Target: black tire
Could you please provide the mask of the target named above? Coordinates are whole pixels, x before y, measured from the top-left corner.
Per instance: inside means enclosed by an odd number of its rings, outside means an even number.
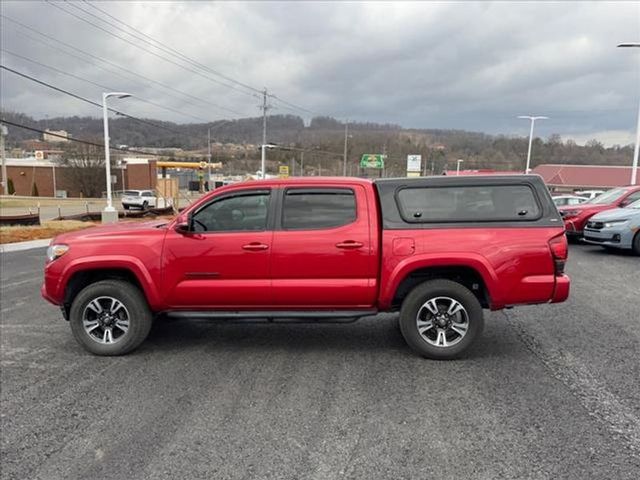
[[[144,201],[142,205],[142,210],[147,210],[149,203],[148,205],[148,201]]]
[[[148,336],[152,323],[152,315],[145,298],[141,291],[134,285],[128,282],[119,280],[105,280],[91,284],[83,289],[74,299],[70,311],[69,317],[71,329],[75,338],[82,347],[95,355],[108,356],[123,355],[137,348]],[[114,336],[118,334],[114,343],[102,343],[92,335],[86,331],[83,321],[83,316],[90,303],[98,298],[111,298],[121,302],[126,311],[128,322],[128,330],[123,333],[119,330],[111,336],[113,341]],[[104,332],[101,326],[97,333]]]
[[[633,240],[632,249],[634,254],[638,256],[640,256],[640,231],[638,231],[635,235]]]
[[[129,210],[130,206],[128,205],[123,205],[124,210]]]
[[[482,333],[484,324],[482,308],[478,300],[472,292],[461,284],[448,280],[440,279],[425,282],[414,288],[405,299],[401,308],[399,323],[402,334],[409,346],[422,356],[433,359],[446,360],[460,357]],[[444,298],[458,302],[463,308],[466,313],[466,331],[463,336],[448,328],[433,327],[427,335],[436,334],[437,339],[442,331],[445,336],[444,345],[448,341],[447,336],[460,336],[458,341],[453,337],[451,346],[433,345],[418,331],[418,316],[425,312],[429,316],[431,312],[424,310],[427,302],[432,299],[440,299]],[[443,305],[442,301],[438,300],[436,304],[439,310]],[[456,319],[462,319],[464,313],[460,312],[459,316],[451,316]],[[436,320],[431,317],[435,325]],[[452,324],[458,326],[457,322]]]

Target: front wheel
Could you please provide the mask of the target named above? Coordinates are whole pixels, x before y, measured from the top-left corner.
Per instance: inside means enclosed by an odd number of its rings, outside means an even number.
[[[70,311],[69,319],[72,332],[77,341],[88,351],[96,355],[109,356],[122,355],[135,349],[145,340],[150,330],[152,322],[152,314],[143,295],[137,287],[126,281],[114,280],[104,280],[92,284],[84,288],[73,301]]]
[[[471,291],[459,283],[448,280],[432,280],[423,283],[414,288],[405,299],[402,305],[399,322],[403,336],[410,347],[424,357],[435,359],[451,359],[460,357],[481,334],[484,325],[482,308],[478,300]]]
[[[633,240],[632,249],[634,254],[640,256],[640,231],[638,231],[635,235]]]
[[[147,210],[147,209],[149,205],[148,201],[144,201],[142,205],[142,210]]]

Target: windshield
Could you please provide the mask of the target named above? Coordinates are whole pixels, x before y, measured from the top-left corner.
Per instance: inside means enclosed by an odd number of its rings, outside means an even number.
[[[609,204],[614,202],[620,198],[626,193],[626,189],[614,189],[606,192],[584,203],[593,204]]]
[[[139,196],[140,194],[140,192],[135,190],[127,190],[123,193],[127,196]]]

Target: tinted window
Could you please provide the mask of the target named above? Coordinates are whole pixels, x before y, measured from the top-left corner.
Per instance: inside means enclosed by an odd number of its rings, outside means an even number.
[[[438,187],[420,188],[407,188],[399,191],[398,198],[401,213],[405,220],[412,222],[488,221],[534,220],[540,217],[540,209],[531,188],[526,185],[502,185],[497,186]]]
[[[289,189],[285,192],[282,216],[282,227],[289,230],[333,228],[353,222],[356,218],[356,205],[353,191],[348,189],[316,189],[312,190],[306,189]]]
[[[627,197],[624,201],[625,205],[629,205],[639,199],[640,199],[640,191],[633,193]]]
[[[152,192],[146,191],[148,192],[142,192],[141,196],[146,197],[150,197],[154,196]]]
[[[197,232],[209,231],[213,232],[234,231],[259,231],[266,230],[268,208],[270,196],[267,192],[223,198],[209,204],[194,214],[192,218],[192,229]]]
[[[139,196],[140,194],[140,192],[139,191],[131,190],[125,190],[124,194],[128,196]]]

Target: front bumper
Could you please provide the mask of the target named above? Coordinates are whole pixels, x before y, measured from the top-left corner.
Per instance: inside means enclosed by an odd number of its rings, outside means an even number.
[[[586,228],[585,227],[583,239],[585,243],[623,249],[631,249],[632,247],[633,232],[629,229],[611,227],[598,230]]]
[[[568,237],[581,237],[583,234],[583,232],[575,222],[574,220],[566,220],[564,221],[565,227],[565,232]]]

